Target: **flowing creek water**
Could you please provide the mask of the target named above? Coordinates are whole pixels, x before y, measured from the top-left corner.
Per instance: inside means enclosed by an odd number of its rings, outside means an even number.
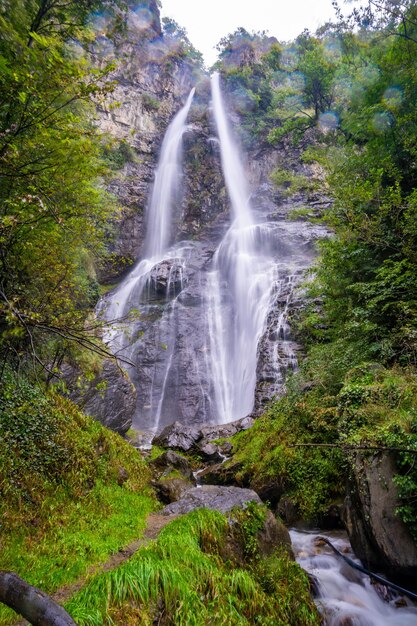
[[[379,586],[380,592],[386,594],[386,599],[382,598],[368,576],[352,568],[340,558],[334,555],[330,548],[317,539],[325,536],[341,552],[357,562],[345,533],[337,531],[329,533],[302,532],[293,529],[290,533],[297,562],[316,580],[318,595],[317,604],[324,618],[324,626],[417,626],[417,607],[408,599]]]

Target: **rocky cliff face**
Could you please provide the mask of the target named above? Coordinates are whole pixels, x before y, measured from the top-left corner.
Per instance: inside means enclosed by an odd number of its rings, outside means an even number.
[[[110,78],[116,83],[113,93],[98,109],[97,122],[101,130],[115,139],[117,147],[122,141],[122,150],[118,151],[124,162],[109,186],[110,191],[115,194],[121,206],[121,214],[109,229],[109,246],[112,256],[99,271],[99,278],[102,283],[115,283],[137,259],[144,236],[144,214],[152,183],[158,153],[164,133],[171,119],[201,75],[201,71],[196,63],[188,57],[182,43],[174,38],[161,33],[159,9],[155,0],[148,0],[139,4],[130,2],[125,31],[110,38],[103,34],[98,37],[94,49],[98,65],[114,61],[118,64]]]
[[[155,428],[155,413],[160,428],[176,420],[188,423],[216,423],[218,418],[207,355],[210,350],[210,322],[205,314],[213,256],[230,223],[229,202],[222,173],[217,133],[212,115],[210,82],[184,53],[179,43],[161,35],[156,7],[149,2],[146,13],[131,12],[127,34],[106,53],[106,61],[113,56],[121,60],[115,73],[116,87],[111,99],[100,112],[99,123],[101,128],[121,142],[126,159],[110,186],[122,205],[121,219],[112,225],[113,235],[109,243],[112,258],[101,271],[100,281],[109,284],[119,281],[140,255],[145,233],[144,215],[151,189],[158,154],[166,128],[195,84],[196,91],[188,119],[188,129],[184,136],[182,185],[183,197],[172,228],[172,240],[175,245],[164,260],[152,269],[147,290],[148,300],[139,318],[127,329],[132,342],[128,357],[136,363],[129,373],[138,393],[136,416],[142,428]],[[274,255],[278,270],[272,305],[258,349],[257,383],[255,398],[255,413],[260,413],[268,400],[282,393],[287,370],[296,367],[298,346],[292,341],[288,321],[289,310],[299,300],[294,289],[314,255],[314,240],[326,233],[302,220],[288,221],[292,208],[306,205],[311,199],[304,193],[289,201],[271,182],[270,173],[289,156],[267,145],[254,146],[248,152],[245,161],[245,171],[252,193],[251,203],[256,218],[268,232],[266,253]],[[233,127],[239,129],[239,105],[226,92]],[[230,414],[230,421],[242,416]]]
[[[136,390],[125,372],[111,359],[105,359],[101,364],[99,370],[92,375],[87,376],[75,364],[65,363],[61,369],[61,375],[67,386],[69,398],[79,405],[84,413],[91,416],[108,428],[124,435],[131,426],[136,407]]]

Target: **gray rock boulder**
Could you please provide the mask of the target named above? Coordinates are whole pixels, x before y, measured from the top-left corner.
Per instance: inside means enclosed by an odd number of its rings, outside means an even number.
[[[184,271],[184,262],[180,259],[167,259],[153,266],[150,272],[150,276],[149,285],[152,291],[159,297],[168,297],[177,295],[187,283],[187,277]]]
[[[218,463],[222,461],[224,457],[217,445],[203,441],[202,443],[198,443],[197,447],[199,455],[203,460],[209,463]]]
[[[292,557],[293,556],[291,538],[288,530],[285,525],[277,521],[277,520],[271,511],[267,511],[264,527],[259,531],[257,539],[258,539],[258,547],[259,551],[262,556],[267,556],[271,555],[278,545],[286,546]]]
[[[87,414],[101,422],[104,426],[121,434],[126,433],[131,426],[136,404],[136,392],[127,374],[121,370],[113,359],[104,359],[101,370],[91,382],[79,369],[72,365],[66,363],[62,368],[62,375],[67,385],[69,397]]]
[[[394,461],[390,453],[378,453],[371,456],[357,455],[354,466],[343,513],[344,520],[354,552],[369,569],[382,571],[391,579],[402,581],[416,579],[417,573],[417,547],[406,526],[395,513],[400,503],[397,490],[392,480],[396,470]]]
[[[190,451],[201,437],[201,433],[197,428],[189,427],[177,421],[165,427],[161,433],[153,439],[152,444],[166,448],[178,449],[186,452]]]
[[[205,468],[200,472],[198,477],[201,484],[227,485],[241,487],[245,488],[249,487],[249,480],[245,480],[244,476],[242,480],[238,480],[236,475],[242,468],[242,464],[233,463],[219,463],[211,465]]]
[[[227,438],[243,430],[246,430],[253,426],[254,420],[249,416],[237,420],[226,424],[205,426],[201,430],[201,438],[208,442],[216,439]]]
[[[187,459],[171,450],[167,451],[155,459],[149,462],[149,465],[155,474],[159,477],[168,474],[174,470],[178,472],[188,480],[194,481],[194,476],[190,464]]]
[[[249,416],[230,423],[223,425],[206,426],[200,429],[193,426],[189,426],[177,421],[165,427],[160,434],[153,439],[152,444],[166,448],[170,448],[188,452],[192,451],[201,456],[204,460],[214,463],[218,462],[224,458],[223,447],[226,452],[232,450],[230,445],[223,446],[223,444],[212,444],[212,440],[230,437],[238,432],[250,428],[253,424],[253,419]]]
[[[248,502],[252,501],[261,504],[259,496],[252,490],[229,486],[225,487],[219,486],[207,485],[202,487],[189,490],[179,501],[169,505],[162,510],[162,515],[179,514],[185,514],[197,508],[206,508],[219,511],[225,513],[236,507],[245,508]]]
[[[153,487],[155,488],[158,498],[162,503],[167,504],[175,502],[183,497],[189,490],[194,488],[193,483],[182,478],[170,478],[158,481],[153,483]]]

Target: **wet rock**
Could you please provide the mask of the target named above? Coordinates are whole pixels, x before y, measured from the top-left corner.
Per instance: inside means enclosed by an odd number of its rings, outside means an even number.
[[[344,528],[342,517],[343,513],[343,503],[334,503],[328,507],[328,508],[320,518],[319,523],[320,528],[324,530],[340,529]]]
[[[291,539],[287,528],[282,523],[277,521],[277,520],[270,510],[267,513],[264,526],[258,534],[258,546],[261,556],[268,556],[272,554],[278,545],[286,546],[293,557]]]
[[[197,444],[197,449],[198,453],[202,460],[211,463],[217,463],[223,461],[223,456],[220,450],[219,446],[212,443],[207,443],[203,442]]]
[[[245,508],[248,502],[251,501],[261,504],[259,496],[252,490],[235,487],[224,487],[209,485],[198,488],[194,488],[190,490],[177,502],[170,504],[162,510],[162,515],[179,514],[184,514],[197,508],[206,508],[219,511],[225,513],[236,507]]]
[[[206,426],[201,429],[201,438],[207,442],[215,440],[215,439],[228,438],[241,431],[246,430],[253,426],[254,421],[252,417],[248,416],[226,424],[220,425]]]
[[[169,478],[164,480],[153,482],[152,484],[156,491],[158,497],[162,503],[167,504],[173,503],[182,498],[187,491],[194,488],[194,486],[191,482],[181,478]]]
[[[283,482],[278,476],[276,479],[263,483],[256,485],[256,490],[262,500],[263,501],[269,503],[270,506],[275,507],[280,500],[284,492],[284,487]]]
[[[152,291],[158,296],[162,296],[167,297],[177,295],[183,288],[187,281],[187,277],[184,268],[184,264],[181,259],[167,259],[155,265],[151,270],[149,285]]]
[[[393,580],[414,582],[417,570],[417,547],[406,526],[398,517],[395,512],[400,503],[397,489],[392,479],[396,471],[395,463],[390,453],[379,453],[371,456],[357,455],[354,465],[343,512],[343,517],[353,550],[368,569],[381,571]]]
[[[167,474],[175,470],[179,472],[187,479],[191,481],[194,480],[191,466],[187,459],[171,450],[167,451],[155,459],[149,462],[149,465],[154,472],[159,477]]]
[[[237,464],[219,463],[208,467],[199,473],[199,480],[201,484],[228,485],[241,487],[245,488],[249,487],[249,477],[245,481],[245,477],[237,479],[236,475],[241,469],[241,464]]]
[[[228,424],[213,426],[208,426],[201,428],[193,427],[177,421],[165,427],[162,432],[153,439],[152,444],[167,448],[171,448],[188,452],[192,451],[199,455],[205,460],[212,462],[223,460],[224,456],[221,450],[221,445],[210,443],[214,440],[229,437],[243,430],[250,428],[253,424],[253,419],[249,416]],[[230,443],[225,449],[231,450]]]
[[[69,398],[81,407],[84,412],[101,422],[105,426],[121,434],[126,433],[131,426],[136,404],[136,391],[127,374],[117,364],[113,359],[105,359],[102,364],[101,372],[97,373],[92,381],[83,374],[79,368],[67,363],[62,368],[62,376],[67,385]]]
[[[281,497],[276,508],[277,515],[288,525],[291,526],[295,524],[300,518],[296,507],[290,498],[283,496],[285,497]]]
[[[189,427],[177,421],[165,427],[162,432],[153,439],[152,444],[160,447],[177,449],[186,452],[190,451],[201,437],[201,433],[197,428]]]

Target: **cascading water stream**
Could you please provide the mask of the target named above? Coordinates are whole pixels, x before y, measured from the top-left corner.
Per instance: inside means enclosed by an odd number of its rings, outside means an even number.
[[[175,249],[169,250],[173,232],[173,220],[175,211],[181,200],[182,158],[182,141],[186,126],[187,118],[196,89],[192,89],[185,104],[175,116],[169,125],[163,140],[150,200],[147,208],[146,235],[144,246],[144,255],[117,289],[105,299],[105,304],[101,312],[109,324],[106,329],[104,338],[114,353],[134,363],[141,348],[137,346],[141,332],[139,325],[140,316],[136,322],[134,318],[128,319],[129,313],[140,308],[140,315],[152,313],[151,292],[154,268],[168,258],[171,264],[168,271],[166,290],[166,297],[174,296],[176,284],[182,282],[185,259],[189,251],[187,246],[176,246]],[[161,388],[156,385],[155,394],[153,378],[150,384],[150,398],[148,427],[151,432],[158,429],[167,380],[172,360],[173,348],[172,343],[165,356],[166,363]],[[126,366],[136,386],[140,385],[135,368]],[[161,328],[161,334],[166,332],[165,327],[170,328],[171,324],[169,319],[167,324]],[[171,311],[171,316],[175,316],[176,312],[174,304]]]
[[[209,276],[209,288],[207,298],[210,344],[210,367],[219,424],[237,419],[250,413],[253,407],[256,379],[257,349],[270,305],[275,276],[275,265],[271,257],[263,253],[263,239],[269,235],[264,225],[255,222],[250,205],[245,173],[227,119],[220,88],[220,79],[218,73],[212,76],[212,96],[214,116],[219,138],[222,167],[232,210],[232,222],[214,255],[213,270]]]
[[[185,131],[187,118],[195,92],[193,87],[184,106],[176,115],[169,126],[163,140],[160,157],[156,172],[151,199],[147,216],[147,229],[144,249],[146,258],[161,257],[166,251],[169,245],[172,234],[172,219],[173,209],[180,201],[182,170],[182,138]]]
[[[224,423],[243,417],[252,411],[259,383],[262,387],[256,396],[259,406],[283,388],[287,366],[293,366],[295,358],[288,337],[286,322],[289,293],[292,289],[289,278],[310,264],[312,256],[310,225],[293,225],[280,216],[271,219],[275,205],[258,200],[254,210],[250,204],[245,172],[226,117],[218,77],[214,77],[212,90],[214,115],[219,139],[222,167],[231,207],[230,220],[225,214],[223,204],[213,201],[213,212],[197,239],[175,242],[180,206],[190,207],[190,194],[201,188],[201,182],[195,180],[196,152],[191,142],[187,171],[192,173],[182,195],[182,140],[193,95],[191,91],[186,103],[170,124],[163,142],[147,213],[147,227],[143,256],[118,288],[104,297],[99,311],[108,323],[105,338],[113,352],[134,363],[126,369],[138,393],[133,426],[144,433],[143,441],[148,444],[154,432],[175,421],[200,425]],[[196,135],[197,147],[215,160],[205,144]],[[194,227],[188,215],[180,231],[185,232]],[[202,198],[210,187],[205,185]]]
[[[146,236],[144,246],[144,258],[136,264],[133,269],[106,303],[105,318],[110,321],[126,316],[133,307],[137,307],[141,295],[149,277],[150,270],[158,263],[162,261],[167,251],[172,233],[172,224],[173,212],[180,199],[180,184],[182,172],[182,140],[186,127],[186,122],[193,98],[196,89],[192,89],[185,104],[175,116],[168,127],[162,143],[160,156],[156,172],[150,201],[148,206]],[[111,342],[112,348],[122,353],[126,345],[124,329],[120,332],[113,326],[107,333],[106,339]]]
[[[330,549],[317,540],[317,533],[293,531],[290,532],[295,555],[299,564],[315,578],[318,595],[316,601],[319,609],[323,616],[324,626],[415,626],[417,622],[417,607],[405,597],[401,597],[400,603],[397,594],[388,592],[388,598],[384,601],[378,594],[376,588],[371,582],[368,576],[353,569],[342,560],[334,555]],[[330,539],[337,549],[355,559],[345,533],[335,531],[330,536],[320,535]]]

